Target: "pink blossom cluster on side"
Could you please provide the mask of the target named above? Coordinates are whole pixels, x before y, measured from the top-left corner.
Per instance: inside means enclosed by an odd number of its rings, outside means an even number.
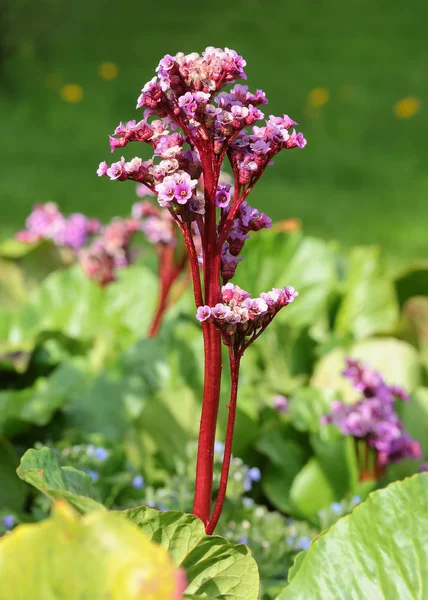
[[[155,244],[175,246],[177,231],[171,214],[145,199],[133,205],[131,218],[114,218],[108,225],[103,225],[96,219],[91,219],[79,213],[75,213],[68,216],[63,215],[54,203],[36,204],[26,221],[26,229],[18,232],[15,237],[20,241],[26,243],[33,243],[43,240],[50,240],[58,246],[72,249],[84,272],[92,279],[103,286],[115,280],[117,269],[125,267],[133,262],[137,254],[130,247],[134,234],[138,231],[142,231],[149,242]],[[153,194],[143,184],[136,192],[142,198]],[[195,240],[198,234],[194,232]]]
[[[219,328],[227,345],[235,344],[236,348],[243,351],[253,340],[271,321],[276,314],[285,306],[293,302],[298,293],[293,287],[275,288],[266,293],[261,293],[259,298],[251,298],[250,294],[233,283],[228,283],[222,287],[222,302],[212,307],[206,305],[198,307],[196,317],[200,322],[211,321]]]
[[[322,417],[322,424],[330,423],[338,427],[343,434],[349,436],[366,441],[369,447],[375,449],[378,464],[384,466],[408,458],[420,458],[422,454],[420,444],[404,431],[404,426],[397,413],[395,407],[395,399],[409,400],[408,394],[400,387],[387,385],[380,373],[376,372],[368,365],[363,365],[359,361],[347,358],[343,375],[352,381],[353,387],[362,393],[362,398],[354,404],[345,404],[339,401],[332,402],[331,413]]]
[[[63,246],[68,247],[77,252],[84,247],[92,235],[100,232],[102,227],[100,222],[96,219],[91,219],[80,213],[74,213],[66,217],[60,212],[56,203],[50,202],[43,204],[36,204],[26,220],[26,228],[16,233],[16,239],[26,243],[34,243],[43,240],[50,240],[59,246]]]

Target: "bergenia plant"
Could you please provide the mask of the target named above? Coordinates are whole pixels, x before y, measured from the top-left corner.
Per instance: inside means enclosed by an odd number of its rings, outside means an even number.
[[[168,211],[183,236],[188,252],[198,319],[202,325],[205,358],[203,403],[200,426],[193,511],[204,523],[208,533],[212,533],[220,516],[224,500],[231,457],[240,361],[247,347],[257,339],[279,311],[293,301],[297,294],[293,287],[274,289],[255,298],[230,281],[234,276],[242,248],[251,233],[271,226],[271,219],[247,203],[247,197],[275,155],[283,149],[302,148],[307,144],[305,138],[293,128],[297,123],[287,115],[280,117],[271,116],[261,125],[255,124],[265,116],[257,106],[267,104],[265,93],[259,89],[252,94],[246,86],[238,84],[229,91],[221,91],[226,86],[246,77],[244,70],[246,61],[233,50],[209,47],[202,53],[167,55],[161,60],[156,70],[157,74],[144,86],[137,102],[137,108],[144,108],[144,119],[119,124],[110,140],[111,149],[123,148],[130,142],[146,142],[153,148],[154,156],[145,162],[137,156],[128,162],[124,157],[109,166],[105,161],[99,165],[98,174],[114,181],[132,180],[143,184],[157,196],[159,205]],[[222,371],[222,342],[228,348],[231,378],[231,393],[223,462],[218,495],[212,512],[213,458]],[[224,160],[229,162],[233,176],[233,185],[222,183],[219,177]],[[195,246],[194,235],[195,228],[200,235],[201,251]],[[201,177],[203,194],[197,191],[198,181]]]
[[[361,393],[362,398],[353,404],[345,404],[339,401],[333,401],[331,409],[331,413],[322,417],[322,424],[330,423],[338,427],[343,434],[354,437],[359,469],[360,480],[375,479],[384,474],[386,467],[390,464],[406,459],[421,458],[422,454],[419,442],[415,440],[404,430],[404,426],[397,413],[395,407],[396,400],[409,401],[410,397],[401,387],[393,385],[387,385],[380,373],[374,371],[370,365],[365,365],[357,360],[347,358],[343,375],[351,381],[354,388]]]

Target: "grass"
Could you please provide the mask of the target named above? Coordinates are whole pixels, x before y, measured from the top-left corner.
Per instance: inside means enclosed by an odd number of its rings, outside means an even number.
[[[5,61],[1,75],[0,124],[3,139],[0,190],[1,213],[0,236],[5,236],[20,228],[33,203],[54,200],[66,211],[81,211],[106,219],[116,214],[127,214],[134,199],[133,186],[98,180],[94,171],[101,160],[110,158],[107,138],[118,122],[139,116],[134,107],[140,88],[152,75],[156,65],[165,52],[202,50],[206,45],[235,47],[247,60],[248,85],[266,90],[273,114],[287,113],[297,120],[309,141],[306,150],[282,153],[260,182],[253,195],[253,203],[275,218],[300,217],[308,233],[338,239],[345,244],[380,243],[392,254],[413,257],[428,257],[428,170],[428,148],[426,143],[428,74],[425,63],[427,6],[423,0],[415,0],[407,11],[400,0],[355,1],[327,0],[260,1],[256,0],[218,0],[215,4],[190,1],[186,3],[121,0],[120,4],[111,0],[73,1],[34,0],[29,11],[27,1],[19,0],[8,16],[9,41],[15,52]],[[397,119],[393,111],[394,103],[409,95],[421,100],[421,110],[410,119]],[[73,105],[60,98],[61,85],[74,82],[83,88],[83,100]],[[98,66],[107,60],[116,63],[121,71],[113,82],[98,78]],[[330,100],[321,107],[308,106],[308,94],[315,88],[327,88]],[[141,150],[134,144],[126,156]]]

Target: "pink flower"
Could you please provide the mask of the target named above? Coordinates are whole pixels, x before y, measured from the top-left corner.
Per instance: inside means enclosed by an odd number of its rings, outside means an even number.
[[[219,185],[216,194],[215,199],[215,203],[217,207],[225,208],[229,205],[231,198],[230,190],[232,185]]]
[[[99,168],[97,170],[97,175],[100,177],[106,175],[107,173],[108,168],[109,168],[106,162],[107,161],[103,161],[99,164]]]
[[[166,177],[163,182],[155,186],[155,189],[158,195],[158,201],[161,206],[166,206],[170,202],[174,200],[174,197],[176,186],[174,179],[171,177]]]
[[[211,314],[211,309],[209,306],[205,305],[206,306],[201,306],[197,308],[196,318],[201,322],[205,321],[210,318]]]
[[[216,320],[220,321],[225,320],[228,315],[230,314],[231,310],[228,306],[221,303],[217,303],[211,310],[211,314]]]
[[[192,189],[188,183],[181,183],[175,187],[174,194],[175,199],[176,199],[179,204],[186,204],[187,201],[191,198],[192,194]]]

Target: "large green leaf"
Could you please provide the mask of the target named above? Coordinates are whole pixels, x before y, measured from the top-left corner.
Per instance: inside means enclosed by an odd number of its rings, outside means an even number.
[[[80,519],[65,502],[57,502],[52,517],[38,524],[20,525],[9,535],[0,539],[0,597],[4,600],[107,600],[173,600],[178,597],[182,578],[165,550],[151,541],[134,525],[121,515],[98,510]]]
[[[273,287],[282,287],[286,285],[292,285],[299,291],[300,295],[296,301],[281,312],[276,318],[281,322],[287,322],[291,327],[298,328],[310,325],[325,311],[329,297],[337,286],[336,262],[334,250],[329,244],[322,240],[309,237],[303,238],[301,232],[295,232],[291,234],[281,233],[274,231],[264,231],[259,234],[245,247],[244,252],[245,261],[238,267],[237,276],[238,283],[252,293],[259,293]]]
[[[399,309],[395,290],[392,280],[385,274],[379,248],[375,247],[363,247],[353,249],[350,256],[350,263],[348,276],[345,285],[344,297],[337,315],[335,327],[339,334],[351,333],[356,339],[361,339],[377,333],[391,332],[396,326],[398,321]]]
[[[314,540],[309,550],[299,555],[295,566],[289,573],[290,583],[276,600],[343,600],[347,599],[394,600],[412,600],[428,598],[428,504],[428,474],[421,474],[393,484],[370,495],[367,501],[355,508],[351,514],[341,519],[326,532]]]
[[[78,512],[85,513],[95,509],[103,510],[103,506],[91,497],[92,483],[91,477],[82,471],[69,467],[61,468],[55,454],[50,448],[45,447],[38,450],[30,449],[23,456],[17,471],[19,477],[39,490],[52,500],[63,499],[70,503]]]
[[[360,394],[352,388],[351,383],[345,378],[341,374],[345,366],[345,357],[349,356],[371,365],[375,370],[379,371],[389,385],[398,385],[404,387],[409,393],[421,383],[421,371],[418,353],[410,344],[393,338],[368,339],[353,345],[348,352],[337,348],[326,355],[318,362],[310,383],[316,388],[340,392],[347,401],[356,400]]]
[[[185,592],[185,598],[231,600],[257,600],[259,591],[259,581],[257,565],[248,548],[242,545],[235,546],[225,539],[217,536],[206,536],[202,522],[196,517],[172,511],[162,513],[146,507],[126,510],[124,514],[138,524],[145,534],[169,550],[176,565],[180,565],[186,570],[188,586]]]
[[[83,340],[106,339],[110,345],[115,341],[123,346],[146,334],[153,315],[157,292],[157,281],[155,276],[148,268],[141,266],[132,266],[119,272],[117,281],[105,288],[101,288],[84,274],[78,264],[71,268],[51,273],[31,295],[27,303],[18,311],[8,316],[8,324],[3,337],[1,348],[5,351],[12,351],[16,349],[31,349],[40,333],[46,331],[59,331],[69,337]]]
[[[41,426],[46,425],[51,419],[56,410],[63,407],[69,399],[73,391],[81,388],[83,375],[78,369],[66,364],[62,364],[48,377],[39,377],[33,386],[19,390],[12,389],[0,392],[0,434],[11,435],[26,429],[30,424]]]

